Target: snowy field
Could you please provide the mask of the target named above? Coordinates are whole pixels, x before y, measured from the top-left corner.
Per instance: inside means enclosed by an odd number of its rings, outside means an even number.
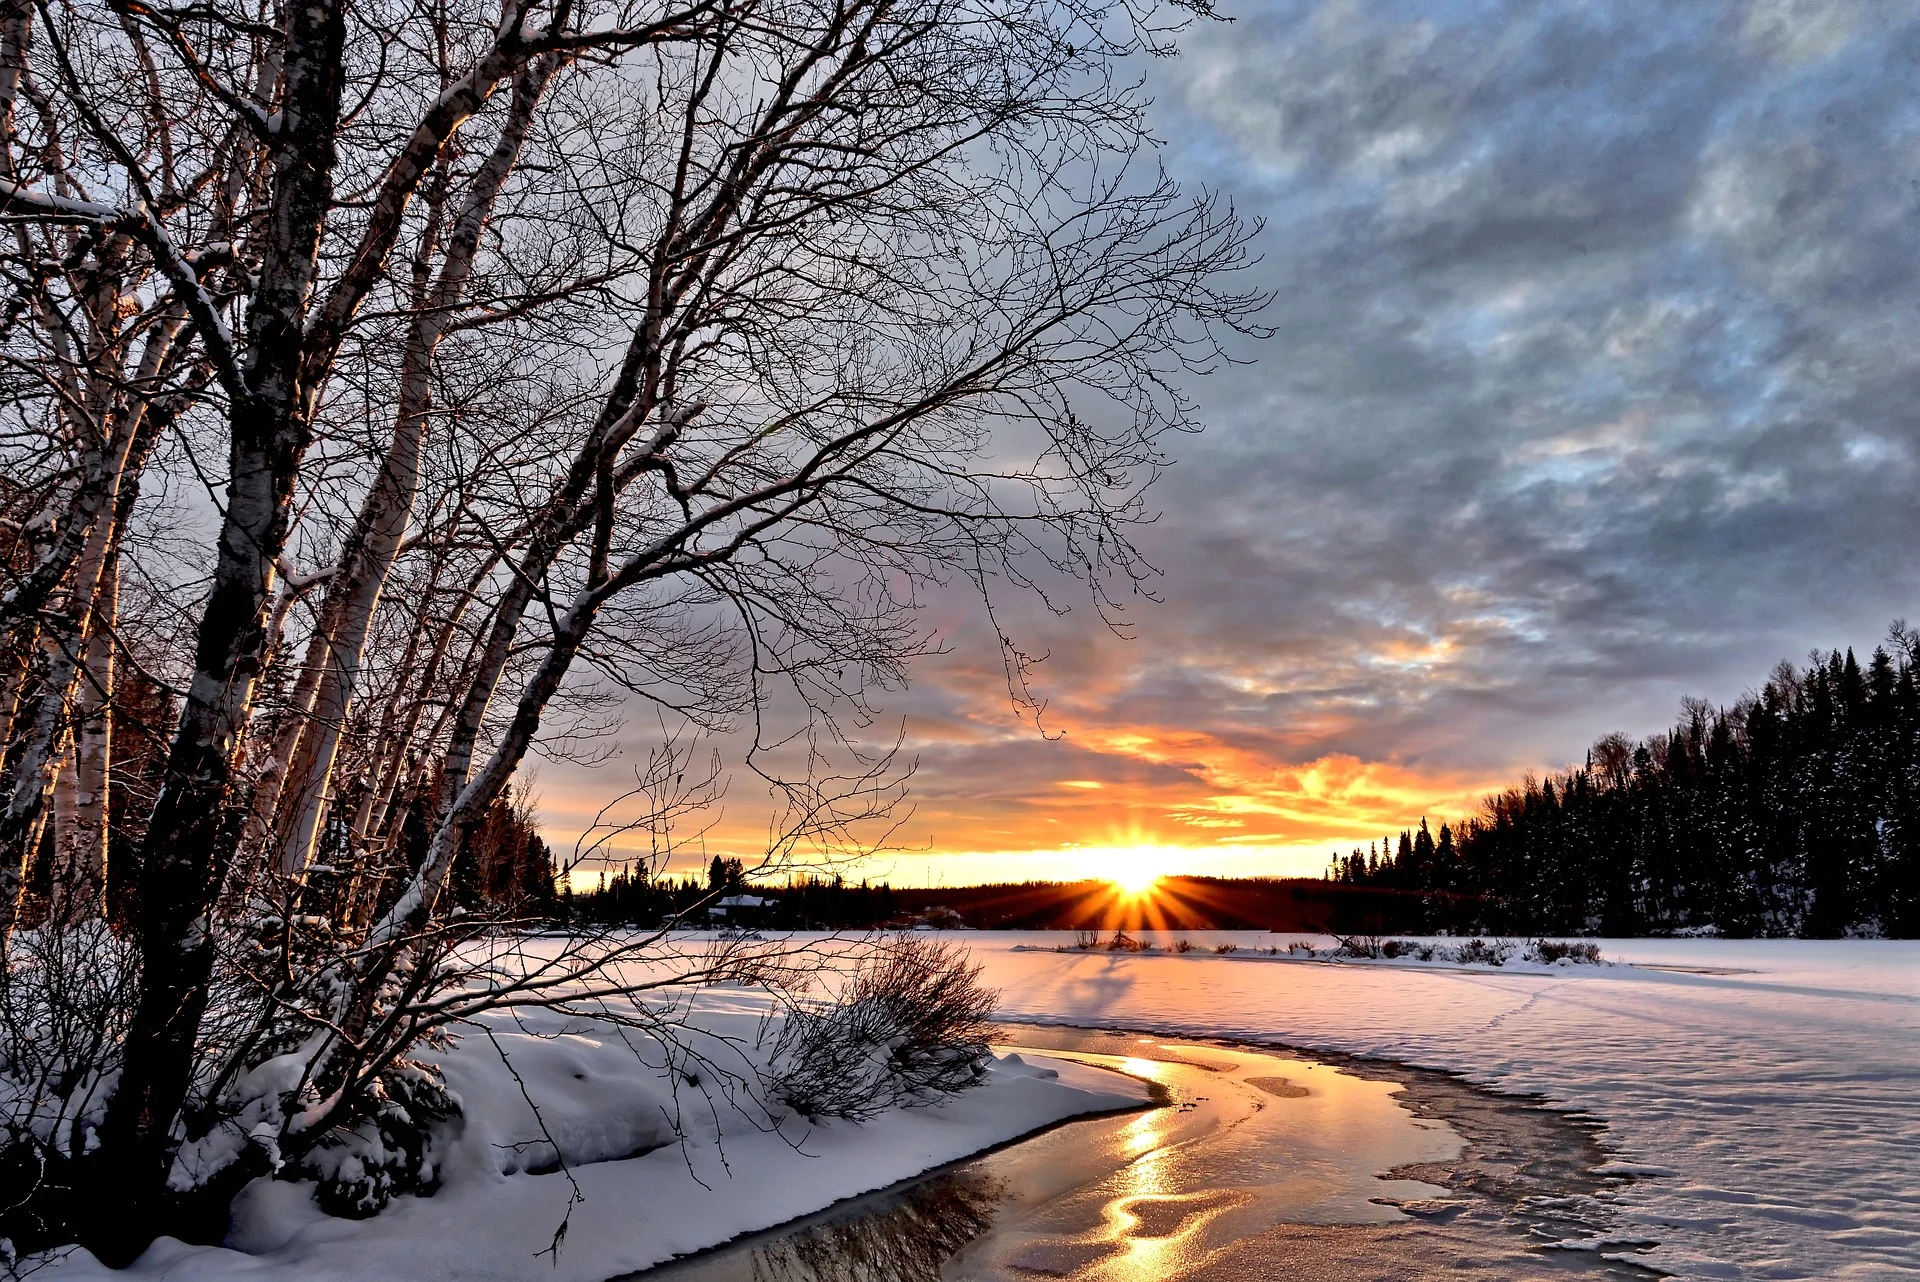
[[[1695,1278],[1920,1278],[1920,944],[1891,942],[1599,941],[1609,965],[1454,966],[1441,959],[1344,962],[1264,951],[1302,939],[1325,952],[1328,938],[1243,932],[1144,933],[1152,952],[1059,952],[1071,933],[962,932],[1010,1020],[1130,1029],[1377,1056],[1452,1071],[1502,1091],[1533,1093],[1604,1120],[1615,1172],[1636,1176],[1619,1193],[1617,1233],[1592,1247]],[[127,1273],[114,1274],[76,1251],[43,1273],[50,1278],[292,1279],[604,1279],[795,1217],[1074,1115],[1137,1104],[1142,1092],[1130,1079],[1032,1055],[996,1061],[983,1086],[942,1107],[892,1111],[865,1125],[773,1126],[751,1099],[728,1085],[728,1059],[744,1078],[767,1001],[750,990],[706,989],[693,997],[712,1067],[703,1078],[636,1054],[616,1030],[501,1018],[446,1057],[449,1082],[463,1097],[468,1115],[441,1155],[446,1181],[434,1198],[401,1198],[371,1221],[330,1220],[311,1205],[311,1186],[259,1181],[241,1196],[229,1248],[188,1247],[164,1238]],[[562,1221],[569,1227],[555,1259],[541,1254]],[[520,1078],[503,1071],[495,1046],[508,1051]],[[541,1102],[544,1126],[528,1110],[522,1091]],[[687,1143],[669,1143],[676,1117]]]
[[[1603,956],[1632,966],[1462,968],[1412,962],[1327,963],[1252,953],[1297,938],[1328,948],[1327,938],[1242,932],[1142,933],[1162,948],[1148,953],[1054,953],[1059,933],[983,932],[967,936],[1002,997],[1002,1017],[1285,1044],[1391,1058],[1454,1071],[1500,1090],[1536,1093],[1604,1119],[1619,1170],[1640,1175],[1621,1192],[1619,1247],[1654,1242],[1640,1259],[1684,1278],[1920,1278],[1920,943],[1879,941],[1602,940]],[[1184,956],[1163,951],[1180,936],[1198,945]],[[1240,949],[1225,957],[1206,950],[1228,941]]]

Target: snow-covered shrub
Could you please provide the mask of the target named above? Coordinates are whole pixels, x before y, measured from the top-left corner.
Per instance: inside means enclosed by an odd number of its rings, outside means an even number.
[[[69,1194],[78,1162],[95,1149],[108,1097],[120,1069],[122,1045],[130,1019],[130,998],[136,972],[131,949],[98,918],[76,923],[49,922],[13,932],[0,973],[0,1238],[21,1252],[64,1240],[62,1218],[80,1207]]]
[[[1482,964],[1501,966],[1514,955],[1515,947],[1512,941],[1497,939],[1490,941],[1473,938],[1453,949],[1453,960],[1461,964]]]
[[[1138,952],[1148,950],[1151,946],[1129,935],[1125,931],[1116,929],[1112,937],[1105,946],[1108,951]]]
[[[1080,951],[1091,951],[1099,947],[1099,937],[1097,931],[1087,930],[1076,931],[1074,949]]]
[[[1289,956],[1305,956],[1310,958],[1316,956],[1316,951],[1311,943],[1301,940],[1294,940],[1287,945],[1286,951]]]
[[[885,941],[853,968],[837,1001],[818,1007],[796,1006],[781,1024],[769,1062],[769,1094],[774,1101],[806,1117],[868,1118],[893,1107],[928,1104],[977,1084],[986,1066],[988,1024],[998,994],[979,983],[981,968],[960,945],[920,936],[898,936]]]
[[[1598,946],[1590,941],[1550,941],[1542,938],[1532,941],[1527,950],[1528,958],[1546,964],[1554,964],[1563,960],[1578,964],[1597,964],[1601,959],[1601,952]]]
[[[130,1018],[129,999],[134,969],[131,949],[98,918],[71,924],[48,923],[36,929],[15,931],[8,945],[4,967],[0,967],[0,1122],[10,1142],[44,1146],[52,1156],[77,1157],[91,1150]]]
[[[1223,943],[1214,947],[1213,951],[1217,955],[1228,955],[1238,951],[1238,946],[1232,943]]]
[[[1339,945],[1335,955],[1353,958],[1378,959],[1387,955],[1384,950],[1388,941],[1383,941],[1380,936],[1364,935],[1336,936]]]
[[[1175,953],[1184,954],[1192,952],[1196,946],[1190,940],[1182,938],[1175,941],[1172,945],[1172,949]]]
[[[348,1218],[364,1218],[381,1212],[395,1194],[431,1192],[440,1178],[434,1151],[434,1130],[459,1114],[459,1102],[447,1091],[438,1071],[424,1065],[402,1062],[378,1079],[368,1113],[352,1126],[328,1132],[303,1158],[298,1172],[317,1181],[316,1201],[327,1213]]]

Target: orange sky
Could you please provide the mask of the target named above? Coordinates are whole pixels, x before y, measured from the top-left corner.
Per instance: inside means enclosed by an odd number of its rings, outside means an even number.
[[[1050,699],[1041,730],[1013,713],[1002,674],[989,651],[963,644],[922,665],[888,728],[905,730],[900,757],[917,761],[902,822],[883,854],[846,866],[845,874],[906,885],[1079,878],[1133,872],[1233,875],[1320,875],[1333,851],[1365,845],[1431,815],[1434,825],[1476,811],[1482,798],[1514,777],[1508,769],[1457,769],[1323,749],[1349,736],[1369,710],[1340,708],[1337,697],[1275,717],[1222,706],[1217,696],[1170,701],[1179,718],[1139,718],[1142,665],[1163,666],[1169,651],[1103,633],[1043,666],[1038,687]],[[766,845],[768,810],[751,776],[735,769],[726,799],[703,838],[690,841],[671,867],[688,871],[720,853],[753,863]],[[536,789],[550,841],[564,853],[610,789],[611,772],[544,775]],[[1426,664],[1428,680],[1444,686],[1443,646],[1414,647],[1403,637],[1383,636],[1379,655],[1361,655],[1360,663]],[[1269,679],[1253,664],[1210,673],[1214,690],[1248,694]],[[1287,680],[1344,680],[1291,663]],[[645,842],[629,838],[613,845],[621,858],[637,854]],[[1209,667],[1189,652],[1184,663]]]

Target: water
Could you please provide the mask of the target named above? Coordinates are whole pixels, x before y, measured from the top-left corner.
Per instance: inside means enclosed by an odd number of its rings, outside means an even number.
[[[1647,1276],[1637,1269],[1611,1267],[1590,1254],[1537,1250],[1543,1240],[1567,1232],[1566,1215],[1527,1214],[1526,1203],[1578,1204],[1592,1189],[1497,1191],[1498,1178],[1474,1167],[1468,1137],[1445,1119],[1446,1109],[1406,1107],[1400,1082],[1280,1053],[1071,1029],[1008,1029],[1018,1044],[1117,1069],[1154,1083],[1161,1107],[1076,1122],[887,1191],[837,1205],[818,1215],[647,1274],[648,1282],[933,1282],[1052,1278],[1088,1282],[1161,1282],[1165,1279],[1563,1278],[1570,1272]],[[1470,1109],[1453,1113],[1477,1132],[1486,1121]],[[1549,1138],[1562,1148],[1586,1136]]]

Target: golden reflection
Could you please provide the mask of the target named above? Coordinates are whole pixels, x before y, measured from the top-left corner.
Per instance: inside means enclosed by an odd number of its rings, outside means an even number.
[[[1153,1145],[1120,1173],[1117,1187],[1101,1209],[1102,1224],[1089,1243],[1101,1248],[1098,1258],[1074,1276],[1092,1282],[1161,1282],[1185,1273],[1208,1254],[1207,1229],[1219,1216],[1252,1200],[1251,1194],[1239,1189],[1182,1190],[1179,1185],[1178,1145],[1166,1143],[1166,1133],[1156,1126],[1141,1127],[1137,1121],[1130,1138]]]
[[[1150,1157],[1141,1157],[1164,1147],[1169,1136],[1165,1124],[1170,1110],[1163,1108],[1153,1108],[1137,1114],[1122,1134],[1123,1151],[1128,1157],[1151,1161]],[[1166,1086],[1170,1076],[1167,1063],[1125,1056],[1112,1065],[1122,1073]]]

